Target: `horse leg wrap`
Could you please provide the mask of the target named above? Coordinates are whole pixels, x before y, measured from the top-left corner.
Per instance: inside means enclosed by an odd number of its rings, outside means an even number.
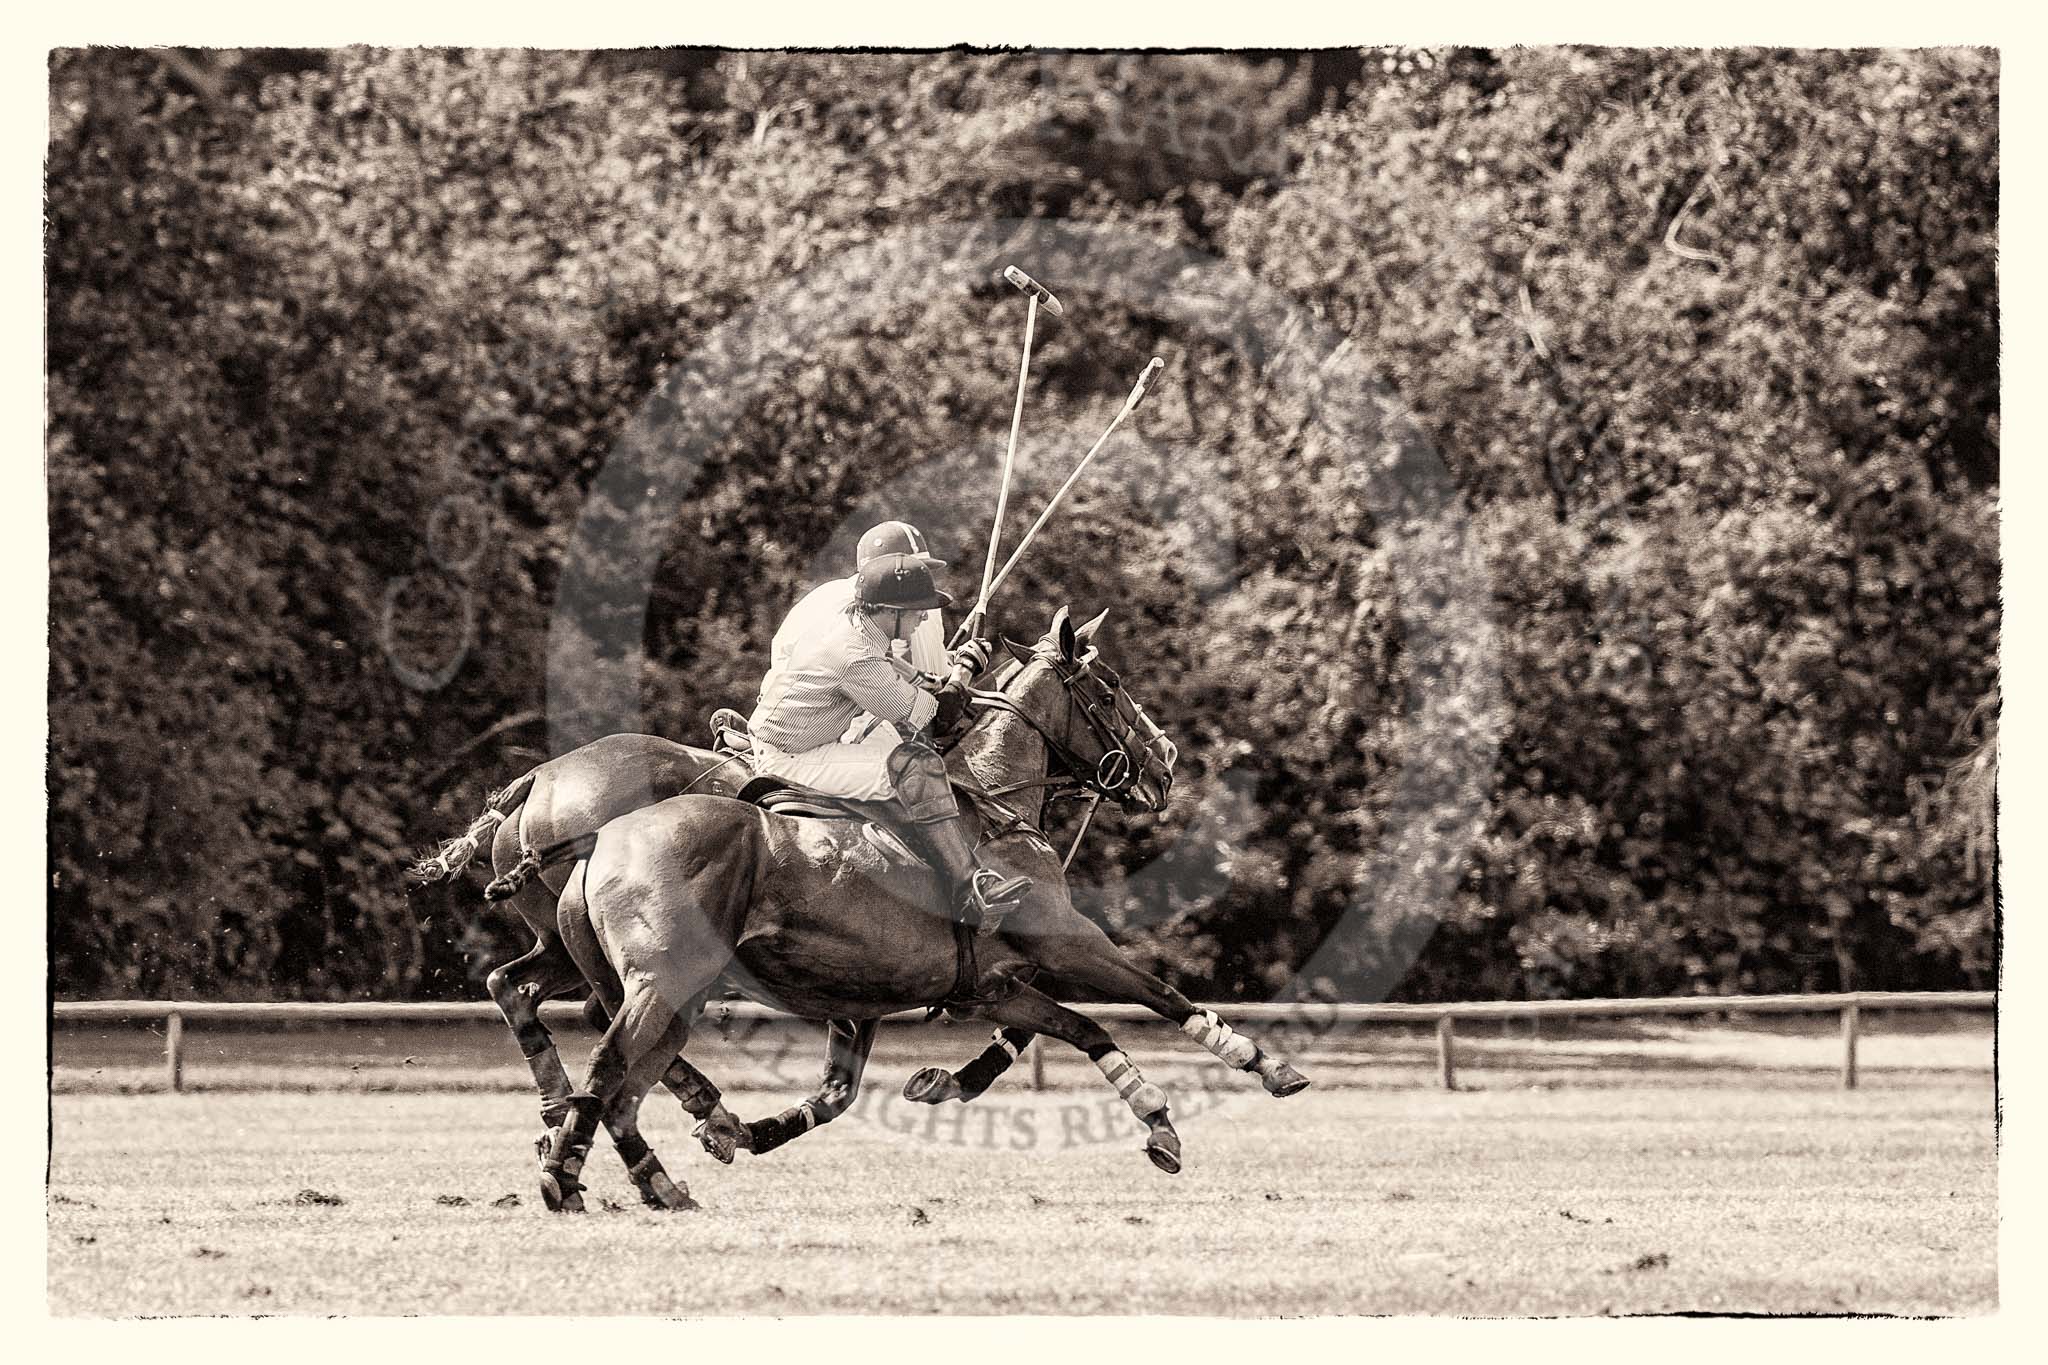
[[[575,1183],[593,1143],[601,1105],[596,1097],[587,1093],[568,1096],[568,1113],[562,1125],[556,1132],[549,1163],[566,1177],[565,1186]]]
[[[961,1090],[963,1100],[977,1097],[988,1089],[1019,1056],[1021,1048],[1008,1037],[1005,1029],[997,1028],[988,1046],[955,1075]]]
[[[750,1149],[757,1155],[773,1150],[817,1126],[819,1121],[813,1101],[807,1100],[770,1118],[748,1124],[747,1129],[750,1135]]]
[[[649,1151],[628,1167],[630,1177],[641,1194],[643,1204],[650,1208],[666,1210],[698,1208],[685,1187],[672,1180],[656,1156]]]
[[[515,1028],[515,1035],[542,1097],[542,1115],[545,1124],[551,1127],[560,1123],[566,1111],[566,1099],[573,1087],[546,1029],[536,1020],[528,1020]]]
[[[1252,1070],[1260,1058],[1260,1051],[1251,1040],[1238,1033],[1210,1010],[1198,1010],[1181,1024],[1182,1031],[1236,1070]]]
[[[515,1027],[514,1034],[523,1056],[529,1061],[552,1050],[554,1045],[550,1033],[535,1017],[524,1020]]]
[[[587,1093],[568,1097],[568,1112],[561,1125],[546,1133],[541,1179],[543,1197],[551,1210],[577,1212],[582,1210],[580,1173],[593,1141],[600,1105],[596,1097]]]
[[[1160,1087],[1144,1079],[1130,1059],[1120,1050],[1112,1049],[1093,1059],[1105,1077],[1130,1107],[1135,1116],[1142,1120],[1167,1108],[1168,1098]]]
[[[663,1075],[662,1082],[694,1118],[705,1119],[717,1108],[722,1098],[721,1093],[709,1080],[693,1074],[691,1069],[678,1058]]]
[[[642,1135],[634,1133],[613,1133],[614,1147],[630,1171],[634,1171],[654,1155]]]

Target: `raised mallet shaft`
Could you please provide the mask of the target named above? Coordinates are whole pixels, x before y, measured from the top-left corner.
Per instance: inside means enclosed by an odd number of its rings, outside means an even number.
[[[1063,310],[1055,297],[1019,268],[1009,265],[1003,273],[1005,279],[1026,293],[1028,302],[1024,342],[1015,407],[1004,463],[997,507],[993,523],[980,594],[975,607],[962,626],[970,635],[978,633],[992,587],[992,576],[999,545],[1028,375],[1036,315],[1042,302],[1051,316],[1058,316]]]
[[[988,600],[1013,569],[1030,543],[1049,520],[1061,501],[1079,480],[1091,462],[1120,424],[1140,403],[1150,383],[1163,367],[1163,359],[1154,356],[1145,367],[1124,404],[1110,424],[1057,491],[1000,570],[987,580],[975,614],[962,623],[954,638],[955,645],[969,633],[969,628],[978,625],[979,615],[986,610]]]

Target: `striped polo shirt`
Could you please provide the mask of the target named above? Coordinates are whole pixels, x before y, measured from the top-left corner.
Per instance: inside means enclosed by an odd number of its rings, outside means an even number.
[[[927,726],[938,708],[934,695],[907,681],[889,657],[889,639],[871,616],[840,613],[820,617],[815,627],[790,643],[789,655],[764,678],[759,701],[748,723],[751,736],[786,754],[801,753],[838,740],[859,712],[865,711],[902,729]]]
[[[826,581],[806,594],[791,610],[773,637],[771,648],[771,667],[782,668],[799,642],[829,627],[853,600],[857,580],[850,576]],[[889,642],[889,649],[900,656],[907,652],[911,665],[919,671],[943,678],[950,666],[939,612],[929,612],[907,642]]]

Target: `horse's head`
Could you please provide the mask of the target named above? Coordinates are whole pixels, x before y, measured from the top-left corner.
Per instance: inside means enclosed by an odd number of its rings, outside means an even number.
[[[1103,661],[1092,639],[1108,614],[1106,610],[1077,629],[1062,606],[1044,637],[1031,647],[1005,639],[1004,644],[1024,667],[1005,690],[1049,745],[1052,763],[1083,787],[1131,808],[1150,812],[1163,809],[1171,790],[1178,749],[1130,696],[1119,676]],[[1046,705],[1030,694],[1042,691],[1051,694]],[[1053,680],[1050,688],[1040,678]]]

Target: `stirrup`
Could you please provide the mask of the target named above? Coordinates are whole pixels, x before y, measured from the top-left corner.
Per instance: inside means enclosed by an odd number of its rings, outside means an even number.
[[[747,718],[731,708],[720,708],[714,712],[710,720],[714,752],[726,754],[750,754],[753,749],[752,739],[747,726]]]
[[[978,867],[969,883],[968,900],[971,907],[981,917],[998,915],[1013,907],[1033,886],[1032,879],[1023,876],[1006,877],[990,869]]]

